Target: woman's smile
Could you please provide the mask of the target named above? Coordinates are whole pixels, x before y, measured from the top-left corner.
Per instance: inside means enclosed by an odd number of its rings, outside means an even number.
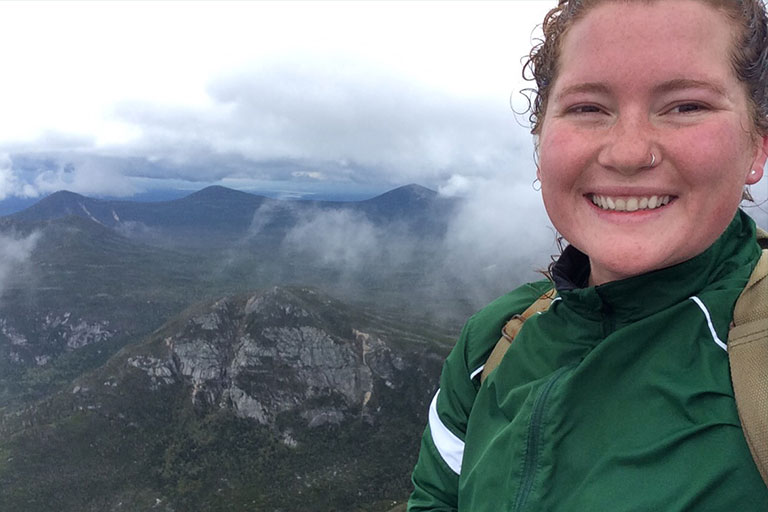
[[[591,202],[602,210],[621,212],[649,211],[657,209],[667,205],[676,196],[661,194],[643,195],[616,196],[597,194],[592,193],[587,196]]]

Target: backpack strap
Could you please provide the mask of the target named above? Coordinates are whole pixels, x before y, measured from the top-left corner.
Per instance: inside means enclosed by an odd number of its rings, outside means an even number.
[[[728,354],[732,380],[738,412],[744,434],[755,462],[764,480],[768,486],[768,233],[758,228],[758,241],[764,248],[761,256],[745,288],[739,297],[734,308],[733,321],[728,337]]]
[[[490,373],[499,365],[507,350],[526,320],[535,314],[542,312],[548,309],[557,292],[553,288],[542,295],[522,313],[513,315],[502,328],[501,336],[487,360],[482,371],[480,379],[481,383],[485,380]]]

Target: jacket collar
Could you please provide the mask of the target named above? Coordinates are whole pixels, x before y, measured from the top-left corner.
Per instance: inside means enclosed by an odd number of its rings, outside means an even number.
[[[741,268],[745,265],[754,265],[761,251],[755,240],[755,223],[740,209],[722,235],[704,252],[682,263],[637,276],[596,286],[587,286],[589,271],[589,258],[573,246],[567,246],[554,266],[552,275],[556,288],[564,303],[584,317],[592,319],[602,319],[608,314],[621,323],[633,322],[667,308],[698,293],[712,283],[725,278],[737,268]]]

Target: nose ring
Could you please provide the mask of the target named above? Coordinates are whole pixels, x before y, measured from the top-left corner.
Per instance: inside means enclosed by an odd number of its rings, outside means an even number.
[[[651,161],[649,165],[648,166],[649,168],[653,168],[655,164],[656,160],[655,154],[652,151],[651,153]]]

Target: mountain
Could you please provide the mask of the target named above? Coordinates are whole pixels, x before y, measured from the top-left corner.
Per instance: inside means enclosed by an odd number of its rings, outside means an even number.
[[[148,336],[127,345],[100,368],[76,380],[63,391],[0,420],[0,501],[8,510],[76,512],[139,510],[181,511],[266,510],[316,511],[321,510],[387,510],[406,496],[429,401],[438,380],[441,362],[452,340],[429,329],[368,310],[356,309],[311,289],[276,287],[245,295],[227,296],[191,307]]]
[[[442,264],[441,237],[458,203],[417,185],[405,186],[369,200],[356,202],[282,201],[213,186],[179,199],[157,203],[97,200],[65,191],[52,195],[26,210],[0,220],[0,509],[19,511],[88,511],[349,510],[388,511],[408,494],[411,470],[442,361],[472,305],[463,301],[469,294]]]
[[[263,203],[274,201],[263,197],[220,187],[210,187],[186,197],[170,201],[156,202],[110,201],[94,199],[66,191],[57,192],[48,196],[29,208],[6,217],[13,221],[37,222],[75,216],[91,220],[96,223],[148,241],[164,239],[169,234],[176,240],[199,239],[199,235],[214,235],[218,237],[244,232],[252,222],[254,214]]]
[[[422,186],[415,184],[410,184],[392,190],[370,199],[359,202],[360,208],[367,211],[388,215],[394,212],[403,212],[407,215],[423,211],[425,209],[430,208],[432,203],[439,199],[437,192]]]
[[[0,407],[12,407],[44,396],[103,363],[134,338],[153,331],[174,314],[192,304],[222,295],[277,285],[315,286],[350,301],[414,318],[438,313],[453,328],[470,310],[459,295],[434,292],[457,286],[440,274],[429,235],[403,235],[403,222],[436,235],[446,216],[436,214],[443,204],[435,192],[413,184],[369,200],[356,203],[333,203],[273,200],[221,187],[209,187],[181,199],[159,203],[101,201],[62,190],[19,214],[0,218],[0,235],[12,238],[38,234],[37,242],[24,267],[5,277],[0,272]],[[301,221],[305,223],[296,236],[285,238]],[[369,220],[356,225],[355,215],[380,222],[378,226]],[[326,213],[330,223],[314,223]]]
[[[97,200],[67,191],[56,192],[23,211],[5,217],[13,221],[36,222],[74,216],[78,216],[148,241],[174,241],[188,245],[232,241],[247,234],[253,224],[258,224],[262,236],[275,238],[284,235],[302,219],[319,211],[350,211],[378,225],[399,221],[419,233],[442,232],[456,201],[439,197],[436,192],[417,185],[407,185],[365,201],[345,202],[286,200],[276,200],[218,186],[211,186],[180,199],[151,203]]]

